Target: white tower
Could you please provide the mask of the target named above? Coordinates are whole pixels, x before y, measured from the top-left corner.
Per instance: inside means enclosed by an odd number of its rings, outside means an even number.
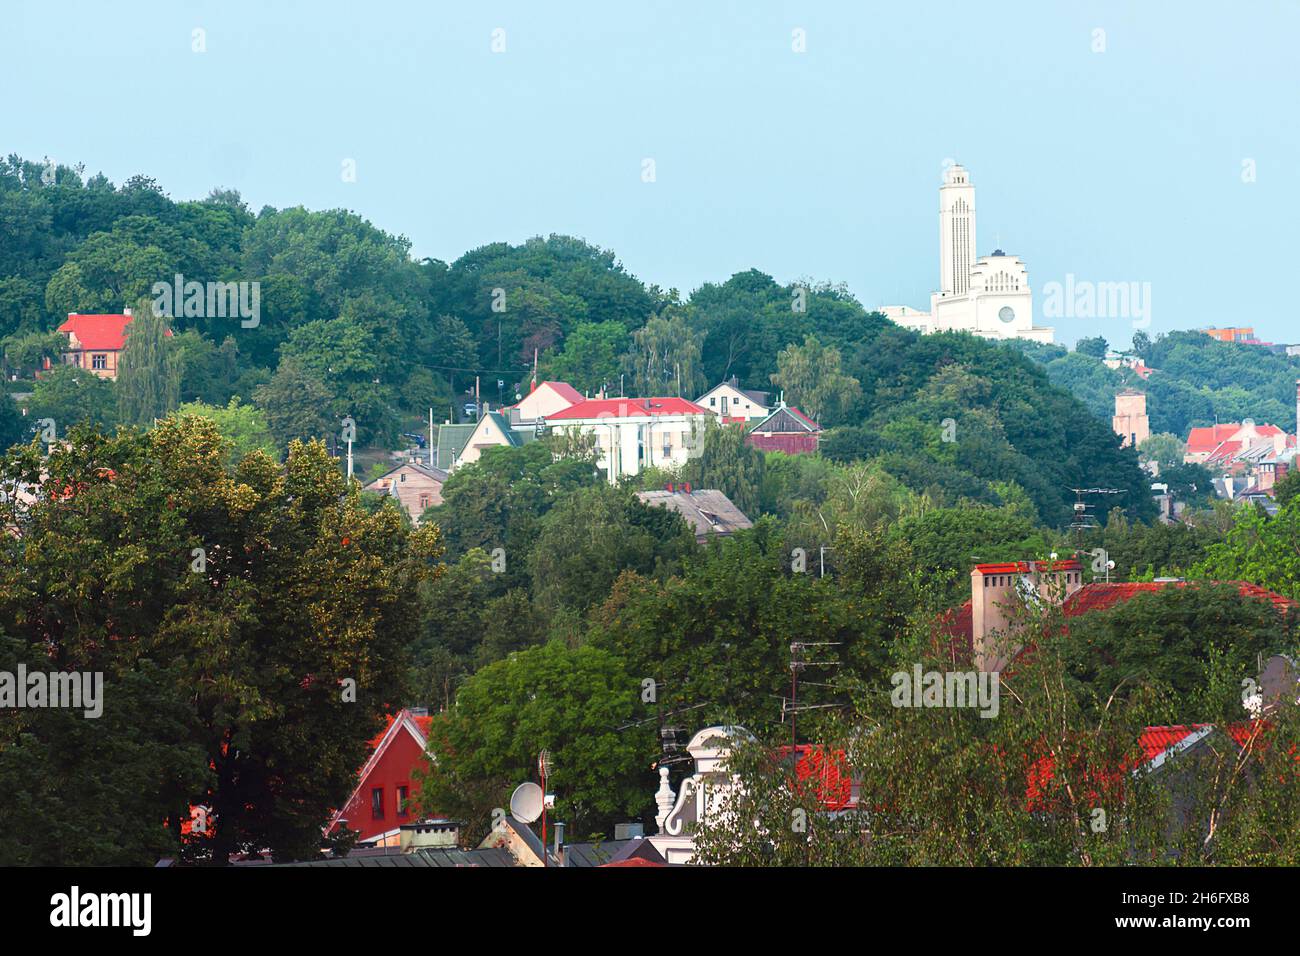
[[[976,228],[974,188],[964,167],[954,164],[946,169],[944,182],[940,189],[940,296],[966,295],[970,285],[970,274],[976,262]]]

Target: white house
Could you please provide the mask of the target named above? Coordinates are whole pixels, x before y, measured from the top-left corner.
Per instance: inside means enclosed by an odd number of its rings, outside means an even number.
[[[696,405],[706,409],[717,417],[719,423],[764,419],[771,411],[768,392],[740,389],[737,378],[733,377],[716,386],[695,401]]]
[[[696,453],[693,439],[696,429],[712,416],[707,410],[685,399],[674,397],[589,399],[546,417],[545,424],[550,429],[594,435],[600,464],[606,471],[607,478],[612,485],[625,475],[636,475],[647,467],[678,468]]]
[[[584,401],[584,396],[566,382],[552,381],[544,381],[539,384],[524,398],[506,410],[512,423],[532,423]]]

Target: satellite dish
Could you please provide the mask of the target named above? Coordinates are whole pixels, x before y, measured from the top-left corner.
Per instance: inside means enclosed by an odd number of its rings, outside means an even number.
[[[517,786],[510,799],[510,811],[512,816],[521,823],[529,824],[537,820],[542,815],[544,796],[541,787],[530,781]]]

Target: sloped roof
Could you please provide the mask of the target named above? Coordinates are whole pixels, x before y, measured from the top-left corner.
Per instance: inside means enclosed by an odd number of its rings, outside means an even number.
[[[408,709],[403,709],[395,715],[387,715],[385,726],[370,742],[371,753],[366,762],[358,773],[356,787],[334,814],[326,829],[327,833],[333,830],[337,825],[346,809],[358,795],[367,778],[400,733],[408,733],[418,744],[421,751],[425,750],[432,721],[431,715],[415,715]]]
[[[500,868],[517,866],[515,859],[503,848],[494,848],[467,850],[447,848],[423,848],[407,853],[402,853],[390,848],[386,850],[355,849],[345,857],[332,858],[275,865],[297,867],[406,867],[429,868],[482,867]]]
[[[763,419],[750,428],[749,432],[801,433],[816,432],[821,430],[819,426],[796,408],[789,406],[781,405]]]
[[[380,481],[399,471],[404,468],[410,468],[428,477],[441,483],[446,481],[449,476],[448,472],[439,468],[434,468],[413,460],[400,463],[367,483],[363,488],[370,489]]]
[[[540,383],[538,387],[547,386],[559,395],[574,404],[584,401],[584,396],[572,386],[566,382],[560,381],[552,381],[548,380]]]
[[[1222,443],[1227,440],[1241,428],[1240,422],[1203,427],[1195,427],[1190,430],[1187,442],[1187,450],[1189,454],[1209,453]]]
[[[58,327],[57,331],[61,333],[72,333],[76,338],[84,350],[94,350],[111,351],[123,349],[125,344],[126,328],[134,316],[123,314],[73,314],[69,315],[68,319]],[[171,330],[167,329],[165,335],[172,336]]]
[[[467,424],[442,424],[438,429],[436,456],[437,468],[447,470],[454,464],[477,427],[477,423]]]
[[[728,534],[753,527],[752,523],[722,491],[710,489],[689,492],[660,490],[637,492],[637,497],[645,504],[667,508],[682,515],[698,537],[720,534]]]
[[[707,410],[688,400],[676,397],[588,399],[546,417],[546,421],[611,418],[693,414],[700,415],[710,415]]]

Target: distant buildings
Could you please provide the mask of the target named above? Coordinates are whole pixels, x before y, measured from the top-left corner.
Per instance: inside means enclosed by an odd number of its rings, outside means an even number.
[[[1139,447],[1150,435],[1149,420],[1146,408],[1146,394],[1133,389],[1124,389],[1115,395],[1115,411],[1112,422],[1113,431],[1122,437],[1122,447]]]
[[[650,467],[674,469],[684,464],[692,454],[695,429],[712,417],[708,410],[685,399],[672,397],[588,399],[546,417],[545,425],[554,432],[594,435],[599,465],[605,470],[607,479],[612,485],[625,475],[635,475]]]
[[[1017,257],[996,249],[992,255],[976,258],[975,190],[965,167],[954,165],[947,168],[940,190],[940,289],[931,295],[931,310],[927,313],[904,306],[886,306],[879,310],[896,323],[924,334],[943,331],[965,331],[991,339],[1021,338],[1050,344],[1054,338],[1054,328],[1033,326],[1032,293],[1025,264]]]
[[[971,599],[946,613],[939,622],[939,633],[946,657],[956,665],[970,664],[980,671],[1004,672],[1024,649],[1010,632],[1016,608],[1059,606],[1066,619],[1116,606],[1141,593],[1185,585],[1180,579],[1158,579],[1152,582],[1083,582],[1081,562],[1073,559],[1054,561],[1025,561],[977,564],[971,572]],[[1241,595],[1270,601],[1280,613],[1300,607],[1300,603],[1251,583],[1238,583]]]
[[[515,405],[504,410],[511,424],[523,424],[534,423],[585,400],[584,396],[568,383],[556,381],[543,381],[524,398]]]

